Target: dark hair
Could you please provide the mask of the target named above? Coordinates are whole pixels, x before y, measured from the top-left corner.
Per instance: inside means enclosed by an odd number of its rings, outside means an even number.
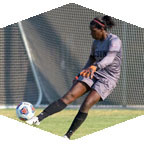
[[[97,17],[93,19],[90,23],[90,26],[93,26],[99,29],[100,29],[104,28],[106,31],[108,27],[109,29],[112,28],[115,24],[111,17],[106,15],[104,16],[101,18],[97,18]]]

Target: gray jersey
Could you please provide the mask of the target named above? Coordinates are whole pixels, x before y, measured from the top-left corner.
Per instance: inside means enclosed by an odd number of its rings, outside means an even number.
[[[119,79],[120,75],[121,66],[122,56],[122,46],[121,41],[116,35],[109,33],[107,37],[104,41],[96,40],[94,40],[91,50],[91,54],[89,54],[95,58],[93,59],[90,57],[87,63],[84,68],[85,68],[93,64],[94,65],[98,65],[98,66],[100,69],[96,71],[96,75],[100,75],[104,77],[107,77],[115,79]]]

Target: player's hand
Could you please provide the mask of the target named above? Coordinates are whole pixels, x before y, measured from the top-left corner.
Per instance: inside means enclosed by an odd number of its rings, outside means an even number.
[[[97,67],[93,65],[92,65],[86,69],[85,69],[79,74],[82,76],[88,78],[89,76],[91,80],[92,79],[94,75],[94,73],[97,69]]]

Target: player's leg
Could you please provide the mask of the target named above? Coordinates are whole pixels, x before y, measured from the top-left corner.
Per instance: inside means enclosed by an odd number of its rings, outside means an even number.
[[[101,100],[101,96],[96,92],[98,91],[92,90],[88,96],[86,98],[80,108],[80,111],[84,113],[88,113],[89,109],[95,104]]]
[[[85,83],[79,82],[76,83],[76,84],[72,86],[72,87],[63,97],[49,105],[48,107],[44,109],[44,111],[40,114],[38,116],[39,121],[40,121],[49,116],[64,109],[66,106],[75,100],[79,97],[83,95],[84,93],[88,91],[88,87]]]
[[[62,110],[69,104],[75,100],[79,97],[81,96],[89,90],[89,88],[85,83],[81,82],[77,82],[77,83],[72,86],[72,87],[63,97],[56,101],[51,104],[47,107],[36,117],[35,117],[32,119],[26,122],[29,124],[39,124],[39,122],[43,120],[45,118],[49,116]],[[35,121],[32,120],[34,119]]]
[[[84,94],[91,89],[90,88],[87,84],[86,84],[83,82],[77,81],[79,82],[75,82],[77,83],[72,86],[72,87],[61,99],[64,103],[68,105],[69,104],[71,103]]]
[[[86,118],[88,114],[89,109],[95,104],[102,99],[103,100],[107,98],[112,92],[115,87],[116,87],[116,82],[118,82],[111,79],[103,77],[100,77],[100,75],[98,81],[96,81],[92,87],[92,89],[88,96],[86,98],[81,106],[79,111],[72,124],[70,128],[66,134],[66,136],[70,138],[70,137],[79,126],[83,123]]]
[[[79,111],[72,123],[72,124],[69,129],[65,135],[66,135],[69,139],[72,135],[80,126],[85,120],[88,114],[89,109],[101,99],[100,95],[94,90],[92,90],[86,98],[83,103],[82,106],[81,106]]]

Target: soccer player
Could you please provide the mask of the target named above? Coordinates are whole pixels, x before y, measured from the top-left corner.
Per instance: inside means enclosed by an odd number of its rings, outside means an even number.
[[[94,40],[92,46],[90,55],[88,60],[86,64],[82,70],[75,79],[73,85],[70,89],[63,97],[56,101],[52,103],[41,112],[38,116],[34,117],[30,120],[26,121],[28,124],[32,124],[39,125],[42,120],[47,117],[64,109],[67,105],[71,103],[84,94],[89,91],[88,95],[87,96],[81,106],[79,110],[68,131],[66,132],[65,137],[70,138],[72,135],[80,126],[85,120],[88,114],[89,109],[95,104],[100,101],[102,101],[106,99],[112,92],[116,86],[119,78],[120,78],[120,74],[122,57],[122,45],[121,41],[118,36],[115,35],[107,32],[107,29],[111,28],[114,26],[114,22],[110,16],[104,16],[101,18],[94,18],[90,23],[90,27],[91,35]]]

